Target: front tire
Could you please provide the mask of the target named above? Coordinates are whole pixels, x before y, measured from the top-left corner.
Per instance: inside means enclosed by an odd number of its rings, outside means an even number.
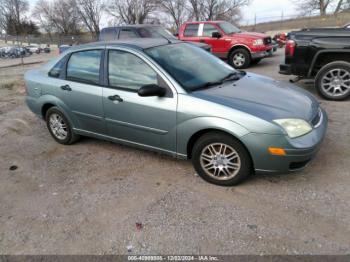
[[[248,68],[251,62],[251,58],[250,53],[246,50],[242,48],[240,48],[231,52],[228,59],[230,65],[237,69],[243,69]]]
[[[47,111],[46,116],[46,121],[47,127],[51,135],[57,142],[61,144],[68,145],[72,144],[78,140],[79,136],[74,133],[72,129],[71,125],[68,120],[62,112],[56,107],[52,107]]]
[[[200,176],[205,180],[210,183],[222,186],[233,186],[239,184],[251,174],[252,170],[252,164],[249,153],[239,141],[228,135],[217,132],[213,132],[204,135],[198,139],[193,148],[192,155],[192,159],[193,165],[199,176]]]
[[[325,99],[338,101],[346,99],[350,96],[350,63],[341,61],[337,62],[333,62],[326,65],[319,71],[315,79],[315,87],[319,94]]]

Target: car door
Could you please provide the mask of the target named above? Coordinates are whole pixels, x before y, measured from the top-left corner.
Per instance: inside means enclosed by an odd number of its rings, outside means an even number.
[[[196,42],[200,42],[200,38],[198,36],[199,24],[197,23],[193,24],[189,23],[190,24],[186,24],[183,34],[183,36],[181,40],[186,41]]]
[[[101,134],[105,134],[106,129],[105,127],[103,115],[102,92],[102,86],[99,84],[102,78],[100,74],[101,63],[103,59],[104,49],[96,49],[92,50],[85,50],[71,53],[67,61],[64,79],[60,84],[60,88],[63,93],[63,101],[69,109],[77,123],[76,128],[84,131]]]
[[[103,90],[103,101],[106,125],[109,136],[124,141],[130,142],[134,144],[168,152],[169,153],[176,151],[176,121],[177,95],[175,91],[170,88],[161,72],[146,58],[134,51],[123,49],[110,49],[106,55],[105,67],[107,67],[105,80],[107,85]],[[149,84],[156,84],[167,89],[166,95],[162,97],[140,97],[137,92],[140,87]]]
[[[207,23],[201,23],[199,29],[199,36],[201,40],[201,42],[208,44],[212,47],[212,52],[216,55],[220,56],[228,50],[229,50],[230,41],[227,41],[223,35],[223,32],[220,31],[216,25]],[[213,32],[217,32],[221,34],[223,37],[219,38],[213,38],[212,35]]]

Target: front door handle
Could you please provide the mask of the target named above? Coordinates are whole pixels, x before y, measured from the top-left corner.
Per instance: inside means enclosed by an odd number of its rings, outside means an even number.
[[[112,101],[124,102],[123,101],[123,99],[118,95],[114,95],[112,96],[108,96],[108,99]]]
[[[200,40],[201,43],[205,43],[205,40],[203,39]]]
[[[71,87],[68,85],[64,85],[60,87],[62,88],[60,89],[67,91],[72,91]]]

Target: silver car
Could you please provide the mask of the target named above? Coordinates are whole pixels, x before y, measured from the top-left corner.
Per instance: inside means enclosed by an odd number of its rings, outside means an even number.
[[[62,144],[72,144],[82,135],[111,141],[168,154],[183,159],[191,159],[198,174],[209,182],[225,186],[235,185],[242,181],[253,172],[288,172],[303,169],[312,159],[318,150],[326,132],[327,126],[327,115],[312,95],[290,84],[278,82],[272,79],[235,70],[219,59],[202,49],[186,43],[161,39],[138,39],[121,42],[102,42],[74,47],[39,69],[28,71],[25,76],[27,92],[26,102],[31,110],[46,121],[48,129],[55,140]]]

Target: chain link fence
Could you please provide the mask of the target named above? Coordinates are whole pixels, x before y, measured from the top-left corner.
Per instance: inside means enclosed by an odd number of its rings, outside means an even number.
[[[63,44],[70,45],[82,44],[96,41],[98,39],[90,34],[72,35],[52,35],[50,36],[46,34],[41,35],[37,36],[30,35],[26,36],[13,36],[5,34],[0,34],[0,39],[4,44],[9,45],[21,45],[19,46],[26,45],[34,44],[43,45],[48,45],[59,46]]]

